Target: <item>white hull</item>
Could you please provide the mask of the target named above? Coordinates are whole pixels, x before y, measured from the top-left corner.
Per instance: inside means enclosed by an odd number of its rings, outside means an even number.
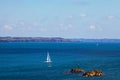
[[[53,61],[44,61],[47,63],[51,63]]]

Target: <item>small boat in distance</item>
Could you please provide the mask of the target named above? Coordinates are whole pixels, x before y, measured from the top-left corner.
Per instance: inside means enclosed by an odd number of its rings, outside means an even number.
[[[51,63],[52,62],[48,51],[47,53],[47,58],[45,62],[47,63]]]

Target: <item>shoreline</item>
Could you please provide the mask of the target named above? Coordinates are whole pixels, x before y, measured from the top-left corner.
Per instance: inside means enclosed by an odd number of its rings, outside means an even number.
[[[76,39],[70,39],[58,37],[0,37],[0,42],[120,42],[120,39],[106,39],[108,38],[104,39],[82,39],[84,38]]]

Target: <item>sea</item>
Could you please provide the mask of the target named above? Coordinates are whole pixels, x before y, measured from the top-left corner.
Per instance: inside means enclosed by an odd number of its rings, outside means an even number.
[[[0,42],[0,80],[120,80],[120,42]],[[78,68],[78,64],[80,68],[86,71],[97,70],[102,70],[104,75],[103,76],[87,77],[83,77],[82,74],[84,73],[79,73],[65,74],[65,73],[74,68]],[[52,62],[50,64],[46,64],[47,53],[49,52],[50,57]]]

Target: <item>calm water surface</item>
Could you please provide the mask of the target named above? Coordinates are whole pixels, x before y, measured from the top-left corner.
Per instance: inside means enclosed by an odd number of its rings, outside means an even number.
[[[36,42],[12,42],[6,43],[0,42],[0,80],[119,80],[120,78],[120,43],[87,43],[89,42],[84,43],[80,42],[68,43],[60,43],[48,42],[44,43]],[[82,68],[86,71],[95,69],[99,69],[103,71],[104,72],[104,76],[100,77],[84,77],[80,76],[83,74],[73,74],[65,75],[64,73],[72,68],[76,68],[78,64]],[[47,67],[49,66],[45,63],[47,52],[49,52],[51,57],[52,62],[51,65],[53,67]]]

